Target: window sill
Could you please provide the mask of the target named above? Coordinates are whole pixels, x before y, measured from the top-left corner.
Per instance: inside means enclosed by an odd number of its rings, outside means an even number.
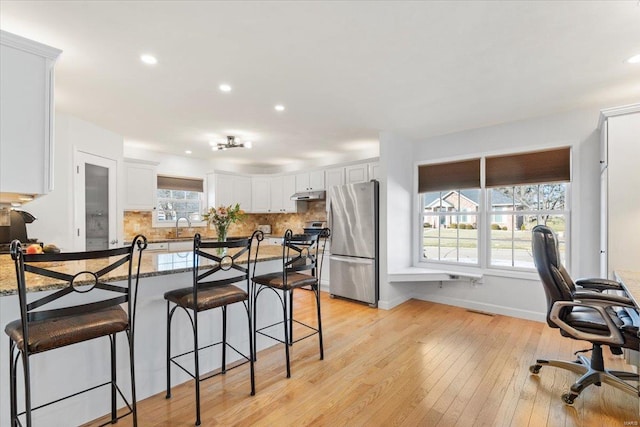
[[[438,282],[445,281],[468,281],[476,283],[482,280],[483,275],[474,273],[445,270],[438,270],[429,268],[417,267],[409,267],[388,273],[387,277],[389,282],[411,282],[434,281]]]
[[[205,221],[192,221],[190,227],[185,221],[181,221],[179,225],[181,229],[183,228],[206,227],[208,223]],[[155,221],[152,221],[152,228],[175,228],[176,226],[175,222],[168,222],[164,223]]]

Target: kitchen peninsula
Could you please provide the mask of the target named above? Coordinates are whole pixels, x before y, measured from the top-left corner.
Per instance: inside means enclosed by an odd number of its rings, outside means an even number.
[[[164,293],[175,288],[189,286],[192,280],[192,268],[193,256],[191,251],[169,252],[143,251],[135,324],[135,359],[137,400],[141,400],[166,390],[166,304]],[[36,404],[94,385],[97,379],[109,377],[109,339],[79,343],[87,357],[77,358],[78,350],[65,347],[53,351],[44,358],[34,357],[31,362],[32,371],[38,378],[48,378],[43,383],[52,384],[51,388],[38,389]],[[63,418],[68,425],[79,425],[99,417],[109,412],[104,399],[96,399],[94,392],[71,399],[67,405],[53,405],[34,412],[35,425],[47,425],[47,420]],[[0,255],[0,322],[3,326],[20,317],[14,265],[10,255]],[[246,315],[241,305],[228,307],[229,327],[227,333],[228,340],[237,348],[248,348],[248,333],[246,329]],[[256,275],[281,270],[282,246],[268,245],[263,241],[259,249]],[[176,352],[187,351],[193,345],[187,315],[179,311],[172,325],[173,334],[172,347]],[[257,308],[260,323],[265,325],[275,323],[281,310],[276,296],[264,294]],[[199,328],[203,338],[218,342],[221,333],[219,312],[213,312],[204,316]],[[40,298],[64,286],[59,280],[42,278],[32,282],[27,294],[37,292]],[[202,373],[212,371],[221,366],[219,351],[211,349],[204,352],[200,360]],[[128,377],[127,346],[123,340],[117,347],[118,356],[117,376],[124,379]],[[3,374],[0,378],[0,401],[8,402],[9,378]],[[175,370],[172,374],[174,386],[190,379],[184,372]],[[113,272],[107,281],[117,282],[126,279],[125,271],[119,269]],[[269,340],[258,339],[255,349],[260,350],[274,344]],[[6,367],[9,363],[7,351],[0,353],[0,364]],[[200,268],[209,268],[210,264]]]

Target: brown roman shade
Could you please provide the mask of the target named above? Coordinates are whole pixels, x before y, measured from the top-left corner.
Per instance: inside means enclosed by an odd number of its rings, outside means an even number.
[[[563,182],[570,181],[570,147],[511,155],[486,157],[485,171],[486,187],[490,187],[553,182]]]
[[[175,190],[190,191],[199,192],[203,192],[203,180],[201,179],[186,178],[172,177],[157,175],[157,188],[160,189]]]
[[[480,188],[480,158],[454,162],[423,165],[418,167],[418,193],[424,193],[436,191],[473,188]]]

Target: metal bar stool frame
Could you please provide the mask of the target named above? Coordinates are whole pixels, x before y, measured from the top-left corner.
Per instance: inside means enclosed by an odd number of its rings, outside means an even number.
[[[201,425],[200,382],[225,373],[229,370],[234,369],[248,363],[250,364],[251,396],[255,395],[254,346],[252,329],[251,302],[249,291],[250,287],[253,241],[257,242],[253,256],[254,273],[259,250],[259,246],[264,237],[262,231],[255,231],[250,238],[235,239],[231,238],[226,241],[215,241],[205,242],[199,233],[194,236],[193,263],[193,283],[191,288],[184,288],[170,291],[165,294],[167,301],[167,348],[166,361],[167,399],[171,398],[171,364],[175,365],[195,380],[196,408],[196,418],[195,425]],[[227,305],[242,301],[247,314],[249,337],[249,351],[246,355],[227,342]],[[193,349],[176,355],[171,356],[171,323],[177,308],[182,308],[188,317],[192,328],[194,343]],[[198,312],[221,307],[222,313],[222,340],[200,347],[198,341]],[[245,282],[247,289],[245,299],[234,301],[228,304],[223,301],[219,304],[208,308],[198,309],[200,295],[209,290],[228,288],[234,284]],[[221,367],[219,371],[200,376],[199,351],[221,345],[222,357]],[[245,360],[230,367],[226,363],[226,350],[227,346]],[[213,280],[209,277],[218,272],[232,270],[240,271],[240,275],[224,279]],[[180,364],[176,359],[190,354],[194,354],[194,372]],[[201,258],[213,261],[214,265],[210,269],[201,268]],[[185,304],[178,304],[175,299],[175,291],[181,292],[181,297]],[[242,266],[237,261],[243,258],[246,253],[247,267]],[[227,254],[228,249],[238,248],[240,250],[232,255]],[[184,293],[188,289],[192,289],[190,294]],[[206,252],[207,248],[214,252]],[[236,291],[236,297],[240,297]],[[188,297],[192,298],[187,302]]]
[[[291,376],[289,347],[295,343],[318,334],[320,360],[324,360],[324,353],[321,314],[320,283],[326,240],[330,235],[330,230],[326,228],[317,234],[300,236],[295,234],[289,229],[284,233],[282,259],[283,267],[281,272],[266,274],[252,278],[252,291],[254,322],[254,344],[258,334],[267,337],[285,345],[286,370],[287,378]],[[293,290],[301,287],[309,287],[314,294],[317,312],[317,327],[299,321],[293,317]],[[275,323],[257,328],[257,301],[260,294],[266,290],[273,291],[282,306],[283,320]],[[293,333],[293,323],[299,324],[311,332],[294,340]],[[284,326],[284,340],[270,334],[267,330],[281,324]],[[301,272],[309,272],[309,278],[303,277]],[[253,356],[257,361],[257,353]]]
[[[5,330],[10,337],[10,413],[12,427],[22,426],[19,416],[25,415],[27,427],[32,427],[32,412],[37,410],[107,385],[111,385],[111,419],[101,426],[111,424],[128,415],[133,416],[133,425],[137,426],[134,355],[135,317],[137,301],[138,283],[142,252],[147,246],[147,239],[141,235],[137,235],[130,246],[120,248],[94,251],[42,254],[24,254],[21,242],[15,239],[11,244],[10,253],[15,265],[21,318],[8,324]],[[110,341],[111,371],[111,380],[32,408],[31,395],[31,380],[30,357],[54,349],[102,337],[108,336]],[[33,323],[57,319],[62,322],[74,316],[84,315],[118,308],[122,305],[126,305],[126,328],[113,333],[98,333],[86,339],[75,340],[57,345],[53,344],[43,349],[38,349],[38,343],[30,342],[30,329],[34,328]],[[117,332],[125,332],[129,349],[131,385],[131,403],[127,400],[117,383],[116,370],[116,336]],[[29,301],[27,297],[27,283],[25,272],[68,282],[67,286],[49,295]],[[60,308],[40,309],[45,305],[74,293],[85,294],[95,289],[121,294],[117,297],[76,305],[68,305]],[[39,266],[38,263],[59,263],[100,259],[109,260],[107,265],[95,272],[83,271],[73,275]],[[125,264],[129,265],[126,287],[104,281],[100,278]],[[17,400],[17,364],[22,360],[25,391],[25,410],[18,413]],[[117,416],[117,394],[121,397],[128,409],[127,413]],[[91,280],[86,280],[86,275],[93,276]],[[138,256],[134,257],[134,252],[137,248]],[[134,258],[137,258],[134,274]]]

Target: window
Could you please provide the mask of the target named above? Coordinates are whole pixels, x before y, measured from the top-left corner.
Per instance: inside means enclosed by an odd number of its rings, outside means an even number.
[[[478,210],[480,195],[480,159],[474,159],[459,162],[425,165],[419,167],[419,189],[421,193],[422,219],[422,257],[426,260],[430,260],[474,264],[478,265]]]
[[[570,176],[570,148],[558,149],[420,166],[418,170],[418,187],[420,195],[421,219],[420,225],[421,241],[421,262],[442,262],[493,268],[534,269],[531,249],[531,229],[538,224],[548,225],[557,232],[562,257],[566,258],[566,244],[569,216],[568,196]],[[484,161],[484,168],[479,167]]]
[[[480,193],[480,189],[454,190],[426,193],[422,196],[423,206],[423,255],[426,259],[474,264],[478,264],[478,239],[477,226],[478,222],[477,209]]]
[[[204,202],[203,179],[182,178],[163,176],[159,175],[157,179],[157,206],[155,219],[157,224],[175,224],[176,220],[180,218],[187,218],[191,221],[201,221],[201,214],[204,210]]]
[[[565,182],[551,184],[531,185],[491,188],[488,192],[490,203],[489,217],[490,227],[489,242],[490,250],[489,255],[490,265],[496,267],[509,267],[534,268],[531,247],[531,229],[538,224],[545,224],[556,231],[560,245],[561,254],[565,253],[565,234],[568,212],[566,208],[567,192],[568,186]]]

